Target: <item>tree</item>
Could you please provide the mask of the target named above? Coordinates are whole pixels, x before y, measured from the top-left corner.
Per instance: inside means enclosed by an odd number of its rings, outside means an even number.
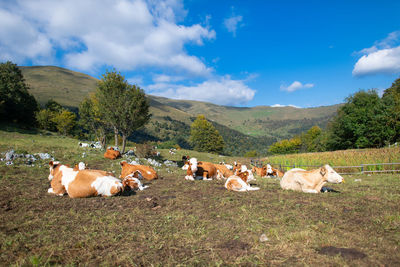
[[[190,141],[194,148],[194,150],[202,152],[221,153],[224,147],[224,141],[222,137],[219,133],[210,122],[207,121],[204,115],[199,115],[196,120],[192,123],[191,128],[191,132]]]
[[[400,78],[398,78],[392,85],[391,87],[385,90],[383,95],[382,100],[385,107],[386,117],[387,130],[390,135],[388,142],[392,143],[400,141]]]
[[[126,92],[119,99],[123,101],[123,108],[119,114],[120,118],[117,128],[122,134],[122,154],[125,150],[127,137],[132,134],[132,132],[138,129],[144,125],[150,120],[151,116],[149,112],[149,104],[147,99],[143,90],[136,86],[127,84]]]
[[[334,118],[329,127],[329,134],[328,145],[331,150],[355,148],[382,147],[389,138],[392,133],[389,133],[385,122],[386,117],[385,112],[385,108],[375,89],[366,91],[360,91],[346,98],[346,103],[339,109],[337,114]]]
[[[48,109],[43,109],[35,113],[35,117],[39,128],[42,129],[50,131],[55,131],[57,130],[55,122],[53,120],[56,114],[55,112]]]
[[[58,112],[52,120],[56,125],[57,131],[64,135],[70,134],[76,125],[76,115],[72,112],[69,111],[65,109],[63,109],[59,114]]]
[[[98,100],[96,98],[95,94],[91,94],[82,101],[79,106],[80,124],[82,127],[95,135],[97,139],[101,144],[104,149],[106,146],[106,135],[108,128],[107,123],[102,119],[101,114],[99,108]]]
[[[315,152],[319,151],[320,139],[319,137],[321,136],[322,132],[321,128],[317,126],[313,126],[306,132],[301,135],[301,147],[304,152]]]
[[[123,144],[122,153],[124,153],[127,137],[133,132],[148,122],[151,116],[149,113],[149,104],[143,90],[136,86],[130,85],[121,74],[115,71],[111,72],[107,71],[99,83],[97,88],[96,97],[98,100],[100,113],[106,122],[114,129],[115,145],[118,145],[118,135],[120,131],[123,138]]]
[[[0,120],[2,121],[15,122],[28,125],[33,125],[35,122],[35,113],[38,109],[38,105],[35,99],[28,91],[29,88],[25,81],[21,72],[17,65],[9,61],[5,63],[0,63]]]

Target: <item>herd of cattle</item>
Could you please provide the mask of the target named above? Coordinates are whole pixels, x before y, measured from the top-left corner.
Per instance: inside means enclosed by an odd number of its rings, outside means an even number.
[[[222,163],[216,164],[202,161],[184,156],[182,159],[184,163],[182,169],[186,171],[185,180],[225,180],[225,188],[229,190],[240,192],[258,190],[261,188],[250,186],[249,182],[255,180],[254,173],[260,177],[275,177],[280,178],[281,188],[309,193],[319,193],[326,182],[340,183],[345,180],[328,165],[309,171],[297,168],[292,169],[284,173],[277,169],[272,168],[269,164],[260,168],[254,166],[250,171],[247,166],[236,162],[232,165]],[[141,181],[144,179],[148,181],[158,178],[158,174],[152,167],[144,165],[133,165],[123,161],[120,164],[122,169],[119,179],[115,177],[113,173],[101,170],[87,169],[83,161],[73,168],[66,164],[54,161],[50,161],[49,165],[50,169],[50,173],[48,178],[51,186],[48,190],[49,193],[55,194],[61,196],[68,194],[72,198],[78,198],[96,196],[112,196],[120,194],[126,190],[145,189]],[[108,149],[104,155],[105,158],[115,159],[121,155],[119,151],[112,149]]]

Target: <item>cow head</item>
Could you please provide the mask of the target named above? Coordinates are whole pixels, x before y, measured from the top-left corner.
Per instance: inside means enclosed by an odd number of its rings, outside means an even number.
[[[135,171],[135,172],[130,174],[123,179],[122,183],[124,188],[128,188],[132,190],[140,187],[141,185],[140,181],[138,180],[143,178],[140,171]]]
[[[61,166],[60,162],[54,161],[55,162],[51,161],[49,163],[49,169],[50,173],[48,177],[48,180],[51,181],[58,172],[59,171],[59,167]]]
[[[270,164],[267,164],[266,168],[267,170],[267,175],[272,175],[273,174],[273,170]]]
[[[328,165],[324,165],[324,166],[320,168],[320,173],[328,182],[333,183],[340,183],[344,182],[344,181],[343,177],[338,174],[332,167]]]
[[[243,181],[247,183],[248,177],[249,174],[247,170],[243,172],[241,171],[237,172],[237,174],[235,174],[243,180]]]

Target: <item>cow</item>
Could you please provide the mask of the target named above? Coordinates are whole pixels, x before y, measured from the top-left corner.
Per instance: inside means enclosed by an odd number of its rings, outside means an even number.
[[[261,177],[266,177],[267,175],[267,166],[262,166],[261,168],[254,166],[252,168],[252,172],[256,174]]]
[[[297,168],[292,169],[286,172],[280,182],[282,189],[300,191],[307,193],[319,193],[323,185],[328,182],[333,183],[341,183],[345,180],[338,173],[334,171],[332,167],[328,165],[325,165],[317,169],[308,171],[303,169]]]
[[[233,171],[230,170],[226,165],[227,164],[214,164],[217,170],[217,179],[225,179],[233,175]]]
[[[272,168],[270,164],[267,164],[267,176],[273,177],[277,177],[279,178],[283,177],[284,173],[278,169]]]
[[[132,190],[135,189],[143,190],[149,187],[147,185],[143,186],[140,180],[144,178],[139,170],[137,170],[125,177],[122,182],[124,187],[124,188],[128,188]]]
[[[240,168],[235,170],[234,174],[238,176],[239,173],[242,173],[247,172],[247,180],[250,181],[255,180],[253,173],[251,170],[248,170],[246,165],[239,164],[236,165],[238,166],[240,165]]]
[[[237,175],[233,175],[228,178],[224,185],[230,192],[230,190],[240,192],[251,191],[258,190],[261,188],[255,187],[251,187],[248,183],[248,174],[250,174],[246,171],[242,172],[237,172]]]
[[[117,150],[116,151],[113,147],[109,147],[111,148],[108,148],[104,154],[104,158],[108,158],[109,159],[114,160],[121,157],[121,153]]]
[[[187,174],[185,177],[186,180],[196,180],[194,179],[212,180],[213,178],[217,178],[217,168],[212,163],[199,161],[199,163],[196,158],[192,158],[184,165],[188,165],[187,168]]]
[[[62,196],[66,193],[72,198],[78,198],[96,196],[112,196],[124,191],[123,183],[117,178],[108,172],[100,170],[75,170],[67,165],[64,165],[59,162],[49,161],[50,173],[48,178],[51,183],[51,187],[47,192]]]
[[[137,170],[140,174],[140,176],[149,181],[151,180],[158,179],[158,175],[157,173],[152,167],[144,165],[135,165],[129,164],[125,161],[122,161],[120,164],[122,168],[120,178],[124,178],[131,174],[136,172]]]
[[[73,170],[75,171],[82,170],[86,169],[86,166],[84,162],[80,162],[79,164],[76,164]]]

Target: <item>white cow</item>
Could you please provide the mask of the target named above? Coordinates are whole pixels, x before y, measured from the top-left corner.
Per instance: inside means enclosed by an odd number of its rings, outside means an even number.
[[[307,171],[303,169],[297,168],[292,169],[285,173],[280,183],[282,189],[301,191],[307,193],[319,193],[323,185],[328,182],[333,183],[341,183],[345,181],[333,168],[328,165],[324,165],[318,169]]]

